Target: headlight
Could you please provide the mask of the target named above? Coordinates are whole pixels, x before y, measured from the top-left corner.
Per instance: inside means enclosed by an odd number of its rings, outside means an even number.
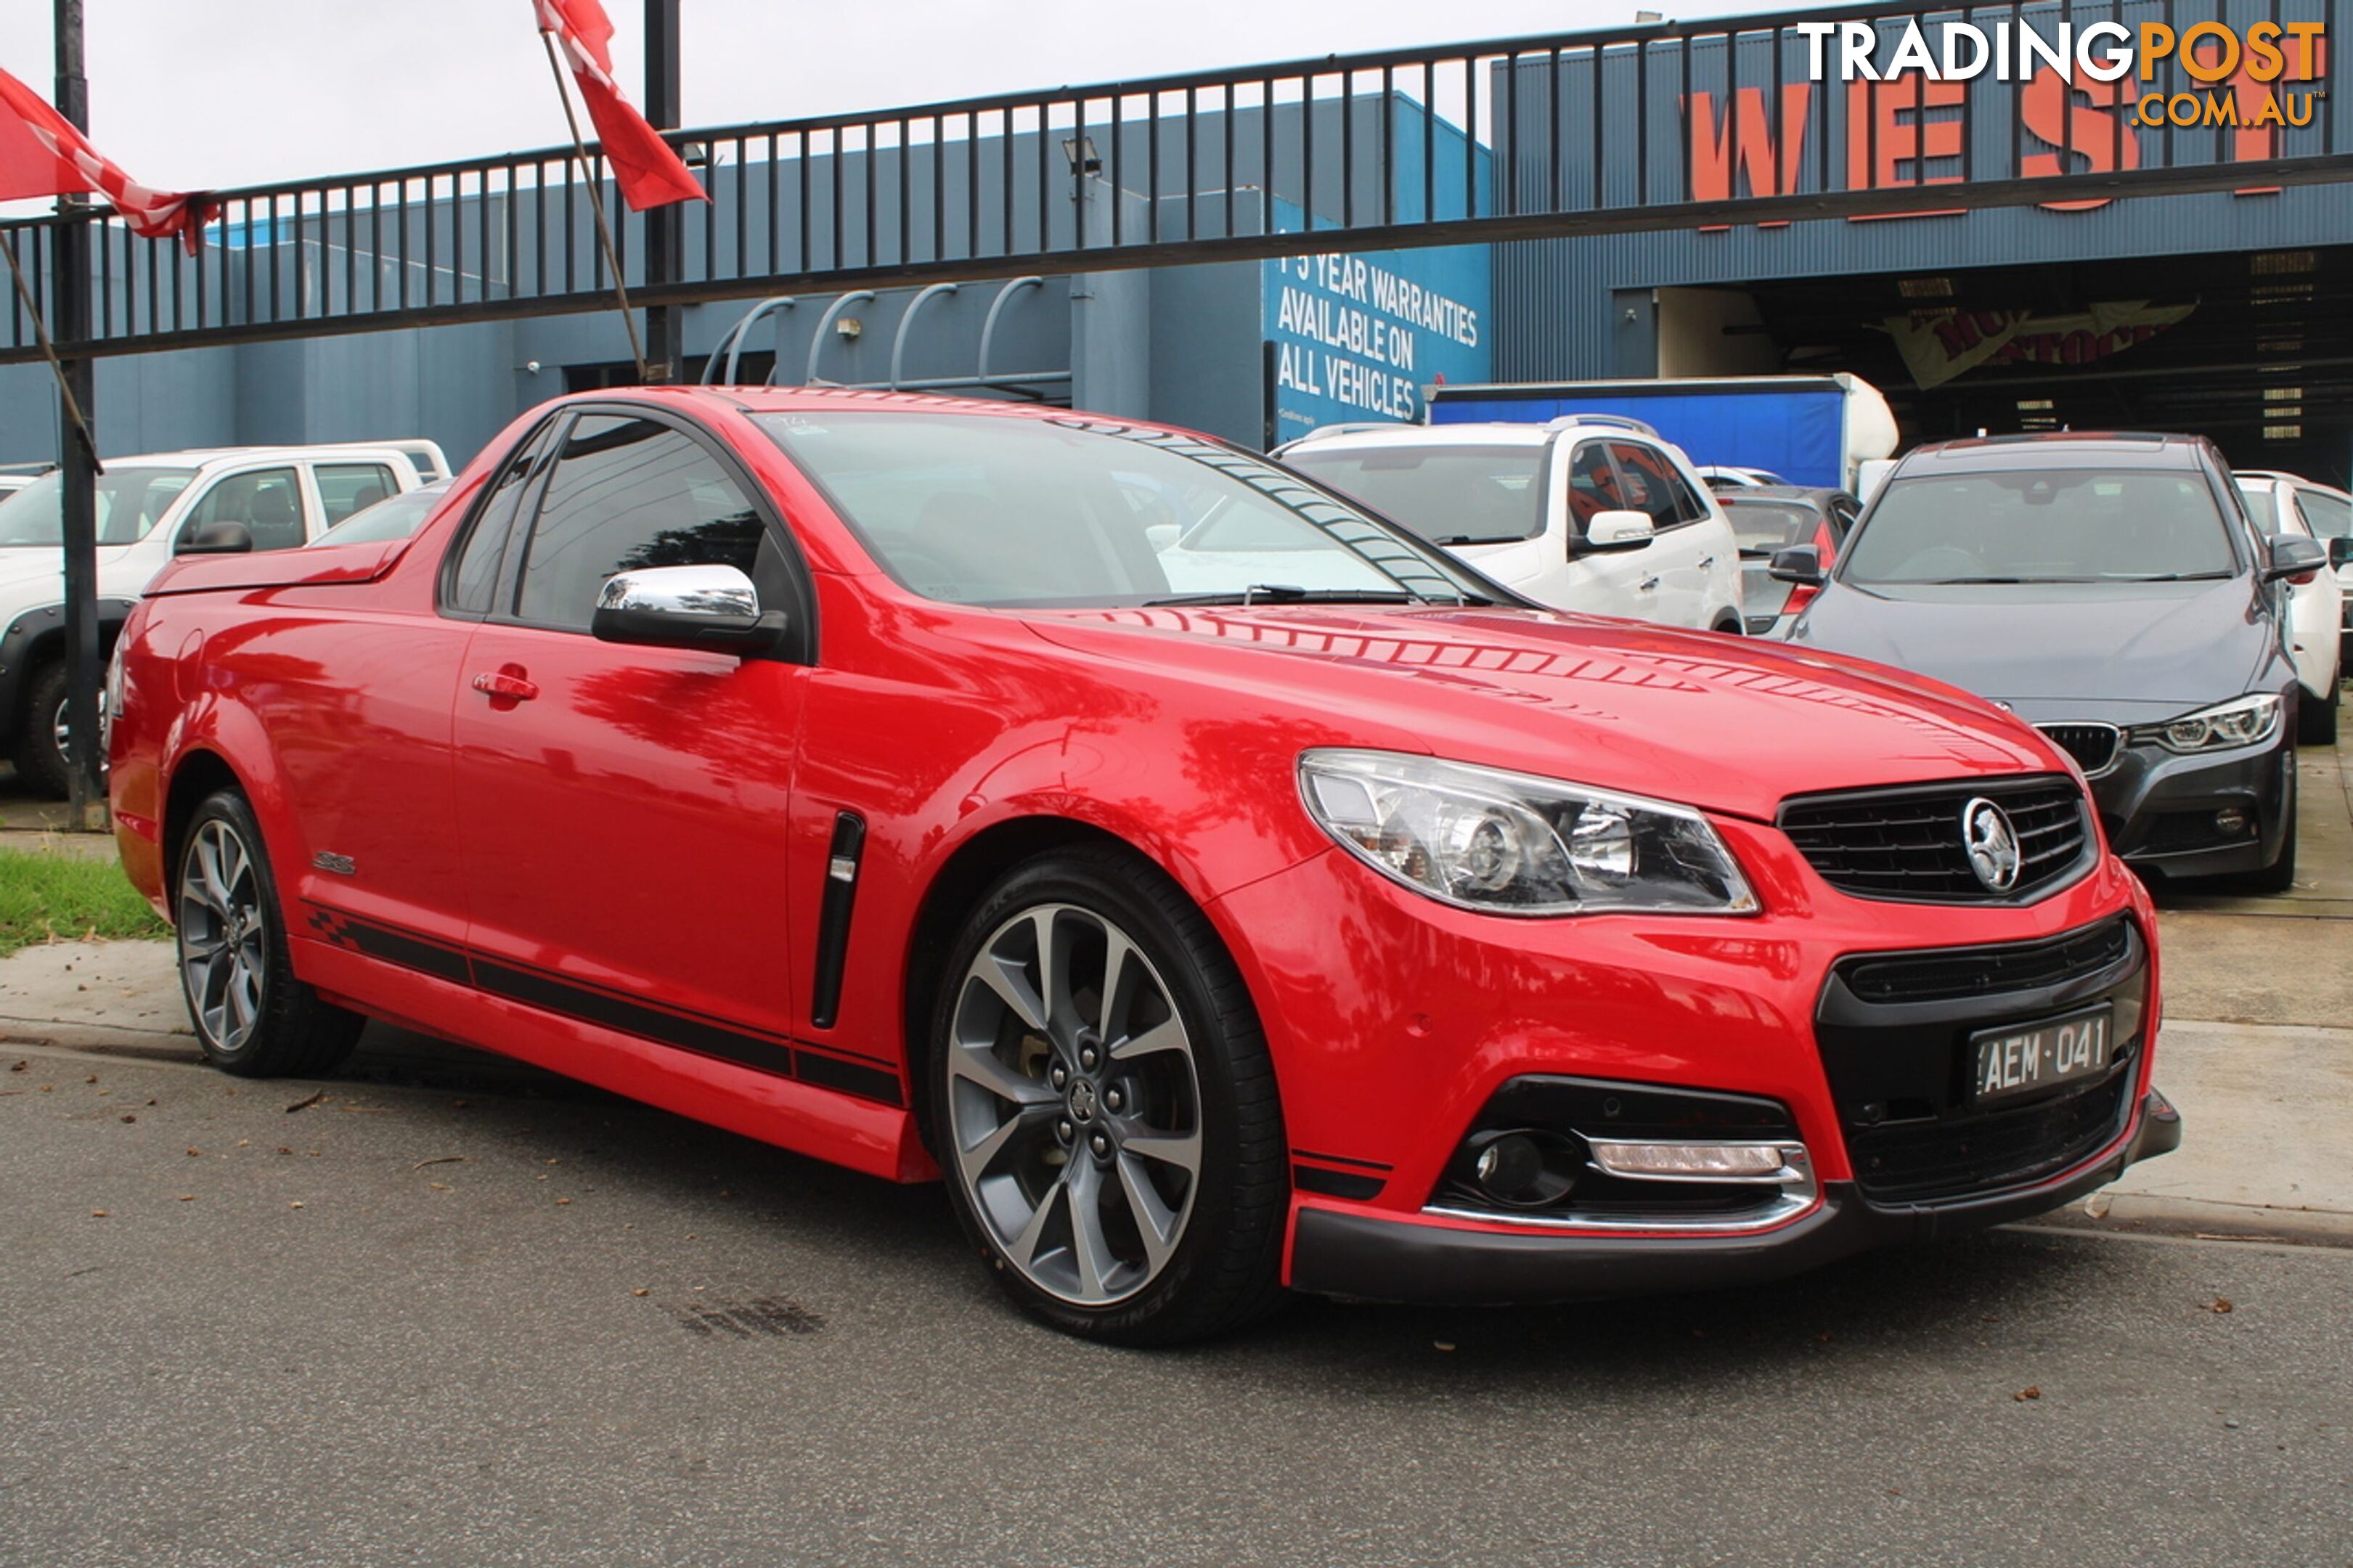
[[[2278,694],[2260,694],[2241,698],[2188,714],[2162,724],[2140,727],[2132,731],[2133,741],[2158,744],[2171,752],[2186,754],[2245,746],[2267,741],[2279,727],[2283,703]]]
[[[1299,763],[1303,795],[1312,816],[1348,851],[1393,880],[1451,905],[1490,912],[1533,915],[1632,910],[1732,914],[1755,913],[1758,902],[1713,826],[1694,808],[1525,774],[1398,753],[1321,749],[1303,753]]]

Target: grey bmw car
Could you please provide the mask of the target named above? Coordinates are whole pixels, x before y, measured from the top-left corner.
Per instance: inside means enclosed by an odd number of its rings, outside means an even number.
[[[1789,642],[1895,665],[1975,692],[2031,721],[2074,759],[2090,785],[2110,842],[2135,868],[2177,877],[2241,875],[2265,890],[2284,890],[2294,879],[2296,672],[2288,654],[2286,581],[2327,567],[2326,553],[2307,537],[2257,535],[2221,457],[2204,438],[2166,435],[2054,434],[1948,441],[1915,449],[1893,470],[1826,575],[1814,551],[1796,547],[1774,557],[1772,576],[1820,588],[1790,632]]]

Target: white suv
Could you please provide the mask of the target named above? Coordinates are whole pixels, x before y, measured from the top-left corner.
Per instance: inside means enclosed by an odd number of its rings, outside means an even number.
[[[2299,741],[2306,744],[2324,745],[2336,743],[2347,646],[2353,641],[2353,560],[2345,545],[2331,542],[2353,533],[2353,495],[2295,475],[2259,470],[2239,470],[2234,475],[2258,539],[2281,532],[2311,536],[2331,551],[2332,570],[2289,582],[2291,648],[2304,694],[2299,705]]]
[[[1581,414],[1540,425],[1346,426],[1318,430],[1277,450],[1282,462],[1375,510],[1538,603],[1562,609],[1630,617],[1679,626],[1738,633],[1743,629],[1740,554],[1732,527],[1683,452],[1641,422],[1612,416]]]
[[[385,445],[231,448],[109,458],[97,482],[98,587],[101,653],[108,650],[135,600],[184,542],[217,524],[242,526],[257,552],[299,547],[344,517],[393,494],[417,488],[418,475],[410,456]],[[0,745],[29,788],[57,796],[67,793],[65,706],[68,688],[64,639],[60,476],[53,470],[0,501]]]

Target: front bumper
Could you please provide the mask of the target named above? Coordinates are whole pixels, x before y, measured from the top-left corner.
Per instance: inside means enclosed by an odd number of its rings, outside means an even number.
[[[1953,1236],[2048,1212],[2115,1181],[2129,1164],[2178,1148],[2181,1135],[2180,1116],[2158,1091],[2145,1094],[2125,1134],[2094,1157],[2047,1181],[1992,1194],[1917,1204],[1883,1204],[1868,1199],[1852,1182],[1826,1183],[1818,1206],[1776,1228],[1757,1233],[1712,1236],[1549,1234],[1464,1226],[1305,1201],[1295,1218],[1290,1275],[1292,1288],[1310,1293],[1421,1304],[1524,1304],[1717,1288],[1780,1279],[1874,1247]]]
[[[2278,736],[2261,746],[2207,755],[2177,755],[2152,745],[2124,746],[2112,769],[2089,783],[2110,844],[2135,869],[2190,878],[2259,871],[2277,859],[2292,813],[2295,726],[2292,717],[2284,717]],[[2233,836],[2215,827],[2215,813],[2235,807],[2251,819],[2251,828]]]

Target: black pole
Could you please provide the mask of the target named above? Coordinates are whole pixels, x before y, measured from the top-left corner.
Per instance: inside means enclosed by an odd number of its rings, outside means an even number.
[[[60,423],[65,657],[68,663],[67,764],[71,826],[80,830],[103,831],[108,825],[108,805],[100,765],[99,708],[102,668],[98,612],[95,500],[97,460],[90,444],[76,436],[76,405],[85,431],[95,417],[93,363],[88,357],[64,357]],[[60,216],[51,286],[56,336],[68,345],[88,342],[90,333],[89,203],[80,196],[60,197]],[[86,134],[89,127],[87,83],[84,69],[82,0],[55,0],[56,109],[67,121]],[[22,720],[34,736],[58,721],[57,713],[27,711]]]
[[[646,111],[648,121],[658,131],[677,130],[681,124],[681,0],[645,0]],[[646,281],[649,288],[677,279],[684,239],[683,204],[670,203],[649,212],[646,224]],[[663,304],[648,307],[646,355],[649,376],[656,382],[675,383],[682,377],[680,307]]]

